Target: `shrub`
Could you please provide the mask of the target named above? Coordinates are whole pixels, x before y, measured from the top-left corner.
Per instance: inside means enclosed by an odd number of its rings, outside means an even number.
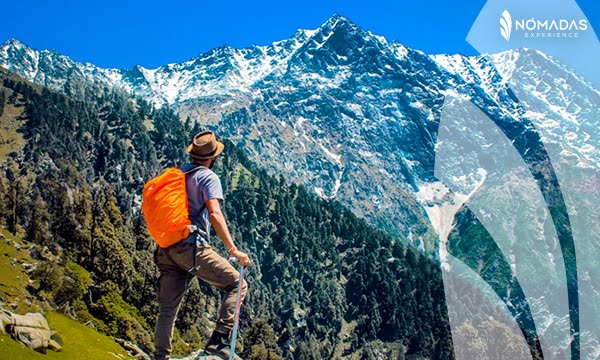
[[[125,302],[118,292],[118,287],[113,283],[109,281],[102,285],[104,295],[101,296],[99,300],[94,306],[94,311],[98,317],[104,320],[108,329],[108,334],[117,337],[129,340],[147,349],[153,349],[153,343],[149,328],[145,320],[139,314],[137,308]]]
[[[34,271],[32,275],[33,279],[38,280],[38,290],[46,292],[51,294],[59,289],[63,285],[64,275],[64,269],[58,265],[57,261],[44,261],[39,263],[37,267]]]
[[[54,300],[57,305],[73,304],[77,301],[82,299],[88,291],[89,287],[92,283],[90,275],[87,271],[80,266],[70,261],[69,261],[66,266],[65,276],[61,286],[56,291],[54,295]]]

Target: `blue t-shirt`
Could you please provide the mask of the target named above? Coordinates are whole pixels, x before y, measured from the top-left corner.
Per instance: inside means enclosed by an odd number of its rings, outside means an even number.
[[[188,200],[188,207],[191,223],[197,226],[198,231],[191,234],[184,242],[193,243],[195,240],[201,244],[207,244],[210,237],[210,224],[206,207],[205,202],[210,199],[216,199],[223,200],[223,189],[219,178],[213,171],[205,167],[193,164],[189,164],[182,167],[181,170],[188,173],[186,175],[186,188]]]

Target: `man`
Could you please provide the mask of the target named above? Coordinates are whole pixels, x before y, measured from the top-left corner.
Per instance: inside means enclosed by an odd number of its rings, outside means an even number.
[[[220,203],[223,199],[223,192],[219,178],[211,169],[217,157],[224,150],[224,145],[216,140],[215,134],[209,131],[205,131],[196,135],[186,150],[193,162],[181,168],[186,174],[186,187],[190,220],[198,228],[189,237],[167,248],[158,248],[154,259],[160,270],[159,285],[159,316],[156,324],[155,339],[155,359],[167,359],[171,351],[171,343],[174,324],[190,276],[196,276],[225,293],[218,315],[215,329],[204,351],[228,359],[230,349],[229,340],[234,321],[239,273],[227,260],[216,253],[208,244],[211,225],[224,244],[229,254],[237,258],[240,266],[247,266],[251,264],[248,255],[236,248],[220,208]],[[245,280],[242,285],[241,300],[245,297],[247,286]]]

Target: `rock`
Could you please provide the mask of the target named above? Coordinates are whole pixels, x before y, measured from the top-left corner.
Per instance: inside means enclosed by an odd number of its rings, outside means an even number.
[[[46,259],[48,259],[52,257],[52,255],[48,247],[46,246],[45,245],[42,249],[42,257]]]
[[[62,344],[63,342],[62,337],[56,331],[52,331],[51,340],[53,340],[57,342],[58,344]]]
[[[48,349],[58,352],[60,352],[62,349],[62,347],[57,341],[50,339],[48,343]]]
[[[151,360],[151,357],[147,354],[140,348],[136,345],[132,343],[129,341],[123,339],[115,338],[115,341],[125,348],[136,360]]]
[[[95,330],[96,330],[96,328],[93,322],[91,320],[87,322],[84,325]]]
[[[37,260],[52,260],[53,256],[51,252],[47,246],[44,246],[40,251],[37,246],[34,245],[29,248],[29,254],[32,259]]]
[[[11,323],[12,322],[11,317],[11,313],[0,309],[0,320],[4,325],[3,327]]]
[[[58,352],[62,350],[62,339],[56,331],[52,331],[51,337],[48,343],[48,348],[54,351]]]
[[[37,268],[37,264],[25,263],[21,264],[21,265],[23,268],[28,274],[32,272]]]
[[[207,360],[218,360],[222,359],[220,357],[206,354],[203,350],[199,350],[183,358],[172,358],[172,360],[194,360],[198,359]]]
[[[24,315],[12,314],[12,322],[14,326],[18,326],[39,328],[48,330],[50,329],[47,321],[44,316],[40,313],[28,313]]]
[[[41,353],[45,353],[48,348],[51,333],[49,329],[36,328],[32,327],[22,326],[12,326],[10,333],[13,338],[28,347],[36,351]]]
[[[41,353],[46,353],[47,349],[58,351],[62,349],[60,338],[57,333],[51,330],[45,317],[40,313],[28,313],[24,315],[17,314],[0,309],[0,321],[3,330],[9,333],[12,338],[20,342],[30,348]]]
[[[7,313],[2,310],[0,310],[0,332],[2,333],[6,333],[6,326],[11,323],[11,317]]]
[[[304,310],[295,308],[293,314],[293,316],[296,321],[296,325],[297,327],[301,327],[306,326],[307,322],[306,321],[306,313]]]
[[[36,246],[32,246],[29,250],[29,254],[32,259],[37,260],[41,260],[42,258],[42,256]]]

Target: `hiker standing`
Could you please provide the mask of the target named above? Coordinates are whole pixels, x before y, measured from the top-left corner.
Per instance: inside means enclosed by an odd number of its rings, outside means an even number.
[[[219,310],[215,329],[205,348],[205,352],[229,359],[230,349],[229,340],[234,323],[234,318],[240,274],[229,262],[214,251],[209,244],[210,229],[211,225],[224,244],[229,254],[238,259],[238,265],[247,266],[252,264],[247,254],[236,248],[219,204],[223,199],[223,191],[219,177],[211,170],[216,158],[224,150],[224,145],[216,139],[215,134],[209,131],[205,131],[196,135],[186,150],[193,162],[180,169],[185,173],[185,181],[188,204],[189,218],[195,229],[183,240],[165,248],[159,247],[155,255],[155,261],[160,271],[158,300],[159,304],[159,314],[155,331],[155,359],[167,359],[171,351],[171,345],[174,323],[190,276],[196,276],[224,292],[223,300]],[[247,283],[243,280],[240,300],[244,299],[247,289]]]

